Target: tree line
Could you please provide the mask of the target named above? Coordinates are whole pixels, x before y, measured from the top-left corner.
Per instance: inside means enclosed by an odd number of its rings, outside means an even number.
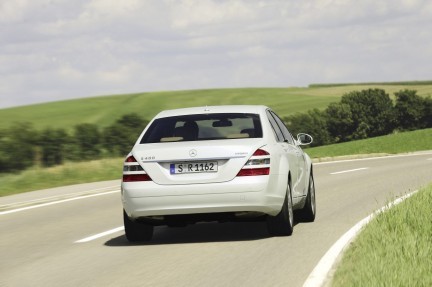
[[[299,113],[284,118],[285,122],[293,134],[304,132],[311,134],[314,139],[312,146],[317,146],[350,141],[385,135],[400,131],[407,131],[432,127],[432,97],[422,97],[417,95],[417,91],[405,89],[395,93],[395,97],[394,102],[384,90],[380,89],[367,89],[359,91],[353,91],[342,96],[339,102],[330,104],[325,110],[312,109],[305,113]]]
[[[294,114],[283,119],[293,134],[304,132],[311,134],[314,138],[313,146],[318,146],[385,135],[398,131],[407,131],[432,127],[432,100],[430,96],[426,97],[419,96],[415,90],[403,90],[396,92],[394,102],[383,89],[368,89],[360,91],[353,91],[342,96],[339,102],[330,104],[325,110],[312,109],[307,112]],[[46,128],[40,131],[35,130],[30,123],[15,123],[10,127],[0,131],[0,173],[19,171],[35,165],[48,167],[61,164],[65,161],[84,161],[108,157],[125,156],[129,151],[148,121],[133,113],[124,115],[109,126],[101,129],[95,124],[85,123],[76,125],[70,133],[64,129]]]
[[[130,150],[132,146],[143,129],[147,125],[148,121],[133,113],[122,116],[111,125],[100,130],[96,124],[85,123],[76,125],[70,133],[64,129],[58,128],[48,128],[38,131],[29,123],[15,123],[10,127],[0,131],[0,173],[20,171],[32,166],[37,165],[48,167],[61,164],[65,161],[83,161],[97,159],[105,157],[125,156]]]

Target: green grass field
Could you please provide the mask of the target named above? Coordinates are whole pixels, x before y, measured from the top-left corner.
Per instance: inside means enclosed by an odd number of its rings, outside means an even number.
[[[343,286],[432,286],[432,246],[431,242],[432,230],[432,185],[429,185],[402,203],[375,217],[359,235],[344,255],[334,276],[332,286],[336,287]]]
[[[313,108],[324,109],[329,103],[338,101],[341,96],[351,91],[372,88],[379,88],[383,89],[392,96],[394,92],[404,89],[412,89],[417,90],[419,95],[425,96],[432,95],[432,85],[429,81],[413,85],[404,85],[395,83],[390,85],[361,85],[321,86],[305,88],[254,88],[220,89],[203,90],[154,92],[96,97],[40,104],[6,109],[0,109],[0,129],[8,127],[14,122],[32,122],[35,128],[40,129],[47,127],[62,128],[69,130],[79,123],[92,123],[102,127],[108,126],[123,115],[134,112],[149,120],[161,110],[195,106],[239,104],[253,104],[266,105],[272,108],[282,117],[298,112],[304,112]]]
[[[334,157],[348,155],[373,154],[379,153],[394,154],[425,150],[432,150],[432,129],[425,129],[409,132],[404,132],[373,138],[342,143],[330,145],[311,148],[307,148],[305,151],[313,158],[318,158]]]
[[[327,95],[316,95],[309,93],[308,89],[290,88],[256,88],[252,89],[226,89],[160,92],[98,97],[65,101],[20,107],[0,110],[0,128],[9,126],[14,121],[31,121],[36,128],[52,127],[69,129],[80,122],[92,123],[102,127],[109,125],[126,113],[136,113],[149,120],[161,110],[197,106],[232,104],[259,104],[271,106],[282,114],[289,114],[298,111],[305,111],[310,107],[325,108],[330,102],[337,101],[337,96]]]

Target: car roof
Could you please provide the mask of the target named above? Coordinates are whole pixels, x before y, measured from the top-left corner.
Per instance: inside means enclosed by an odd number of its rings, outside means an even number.
[[[183,115],[198,114],[226,113],[252,113],[257,114],[265,111],[270,108],[266,106],[260,105],[221,105],[219,106],[212,106],[194,107],[178,109],[168,110],[162,111],[156,115],[156,118],[160,118],[167,117]]]

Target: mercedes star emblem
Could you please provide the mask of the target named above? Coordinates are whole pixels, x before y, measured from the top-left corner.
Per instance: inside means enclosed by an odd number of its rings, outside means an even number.
[[[195,157],[197,155],[197,151],[194,149],[190,150],[189,153],[190,157]]]

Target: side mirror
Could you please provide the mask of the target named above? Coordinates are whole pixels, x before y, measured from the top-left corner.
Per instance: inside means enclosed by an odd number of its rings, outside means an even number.
[[[307,145],[312,143],[313,141],[313,137],[308,134],[303,133],[299,133],[297,136],[297,141],[299,144],[300,145]]]

